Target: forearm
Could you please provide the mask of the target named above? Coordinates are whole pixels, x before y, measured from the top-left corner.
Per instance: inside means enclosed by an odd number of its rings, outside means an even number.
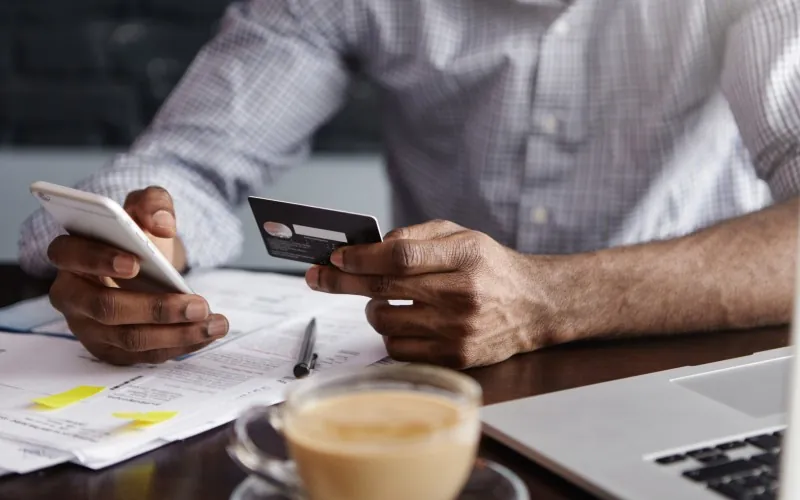
[[[566,257],[557,261],[565,267],[556,273],[562,281],[553,297],[558,316],[557,341],[562,342],[584,338],[621,335],[636,335],[748,328],[787,323],[791,317],[797,237],[798,199],[793,200],[723,223],[681,238]]]

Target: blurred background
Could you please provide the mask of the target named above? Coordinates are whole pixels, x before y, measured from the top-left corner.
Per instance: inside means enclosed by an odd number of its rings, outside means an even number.
[[[199,49],[212,37],[229,0],[0,0],[0,215],[0,262],[16,261],[19,224],[38,206],[27,190],[31,182],[40,179],[69,186],[106,164],[115,154],[126,149],[147,124],[174,87]],[[356,75],[345,108],[315,135],[313,158],[258,195],[376,215],[384,232],[390,229],[389,190],[380,155],[380,136],[376,100],[368,84]],[[268,257],[248,208],[242,207],[239,212],[246,232],[245,247],[237,266],[281,269],[298,267],[294,263]]]

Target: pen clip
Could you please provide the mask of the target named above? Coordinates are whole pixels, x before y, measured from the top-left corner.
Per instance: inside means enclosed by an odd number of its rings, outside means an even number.
[[[309,370],[311,370],[315,369],[318,356],[317,352],[316,354],[315,352],[312,357],[311,361],[309,365]]]

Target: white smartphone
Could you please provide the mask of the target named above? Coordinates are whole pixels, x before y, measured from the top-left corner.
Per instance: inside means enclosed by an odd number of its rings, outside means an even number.
[[[114,280],[123,288],[148,292],[193,293],[181,275],[119,204],[106,197],[38,180],[30,186],[30,190],[47,212],[59,222],[67,233],[97,240],[135,255],[140,259],[140,271],[138,277],[130,280]]]

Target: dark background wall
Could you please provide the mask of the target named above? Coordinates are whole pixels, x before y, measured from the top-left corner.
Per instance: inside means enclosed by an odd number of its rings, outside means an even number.
[[[219,19],[230,0],[0,0],[0,145],[121,147],[129,144],[148,122],[178,81],[201,46],[214,34]],[[316,151],[370,151],[378,148],[379,137],[374,96],[363,80],[357,78],[351,89],[348,106],[315,136]]]

